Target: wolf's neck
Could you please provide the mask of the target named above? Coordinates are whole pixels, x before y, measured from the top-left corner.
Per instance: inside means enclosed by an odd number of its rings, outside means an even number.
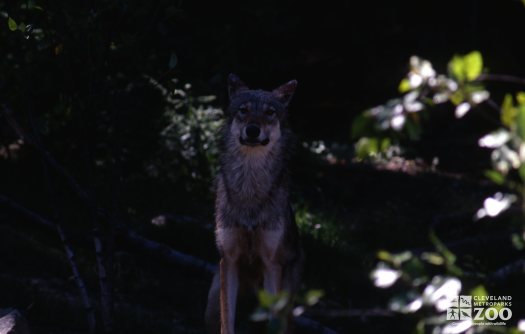
[[[250,147],[236,146],[226,152],[223,167],[224,180],[231,196],[237,201],[254,204],[262,200],[266,199],[274,188],[279,186],[277,183],[282,175],[284,167],[283,154],[283,142],[277,142],[271,148],[259,147]]]

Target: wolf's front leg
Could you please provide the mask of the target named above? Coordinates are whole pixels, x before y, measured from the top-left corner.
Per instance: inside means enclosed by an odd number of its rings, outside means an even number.
[[[238,274],[237,263],[227,258],[223,258],[220,263],[220,274],[221,288],[220,292],[221,312],[221,334],[234,334],[235,321],[236,305],[239,281]]]
[[[261,231],[260,240],[260,255],[264,265],[264,289],[271,294],[276,294],[281,290],[282,284],[282,269],[281,260],[279,257],[283,232],[282,228],[275,230],[265,230]]]

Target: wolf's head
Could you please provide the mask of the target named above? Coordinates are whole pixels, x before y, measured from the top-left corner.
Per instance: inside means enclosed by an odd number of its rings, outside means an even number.
[[[298,82],[294,79],[272,91],[256,90],[250,90],[235,74],[230,74],[228,80],[228,88],[230,100],[228,112],[231,122],[229,122],[229,130],[231,138],[236,140],[241,146],[247,149],[258,147],[270,147],[280,139],[281,135],[281,125],[285,120],[289,103],[295,91]]]

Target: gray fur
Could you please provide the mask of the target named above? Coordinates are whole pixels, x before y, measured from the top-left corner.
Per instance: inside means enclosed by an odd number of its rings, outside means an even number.
[[[282,268],[281,278],[282,288],[293,294],[297,290],[302,269],[303,254],[300,246],[298,233],[289,201],[289,185],[288,162],[292,140],[291,132],[287,127],[287,108],[296,86],[296,81],[291,81],[271,92],[260,90],[250,90],[237,76],[229,76],[229,86],[230,104],[227,112],[228,118],[223,129],[222,153],[220,159],[220,168],[216,181],[216,199],[215,208],[217,235],[217,244],[223,261],[247,265],[260,275],[264,273],[256,270],[257,265],[272,266],[276,265]],[[219,300],[221,280],[217,272],[210,289],[206,314],[206,320],[210,333],[218,333],[220,325],[219,316]],[[271,247],[275,247],[273,255],[262,255],[263,250],[261,245],[266,243],[272,245],[271,241],[260,241],[261,235],[273,234],[280,236]],[[247,138],[246,129],[255,124],[260,130],[259,136]],[[262,276],[258,278],[251,277],[254,289],[259,289],[263,280]]]

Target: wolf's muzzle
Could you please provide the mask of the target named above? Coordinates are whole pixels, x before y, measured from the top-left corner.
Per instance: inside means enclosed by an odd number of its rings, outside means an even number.
[[[244,145],[250,146],[267,145],[269,142],[269,138],[260,138],[261,136],[261,128],[256,124],[251,123],[253,124],[248,124],[244,129],[244,130],[239,139],[241,144]]]

